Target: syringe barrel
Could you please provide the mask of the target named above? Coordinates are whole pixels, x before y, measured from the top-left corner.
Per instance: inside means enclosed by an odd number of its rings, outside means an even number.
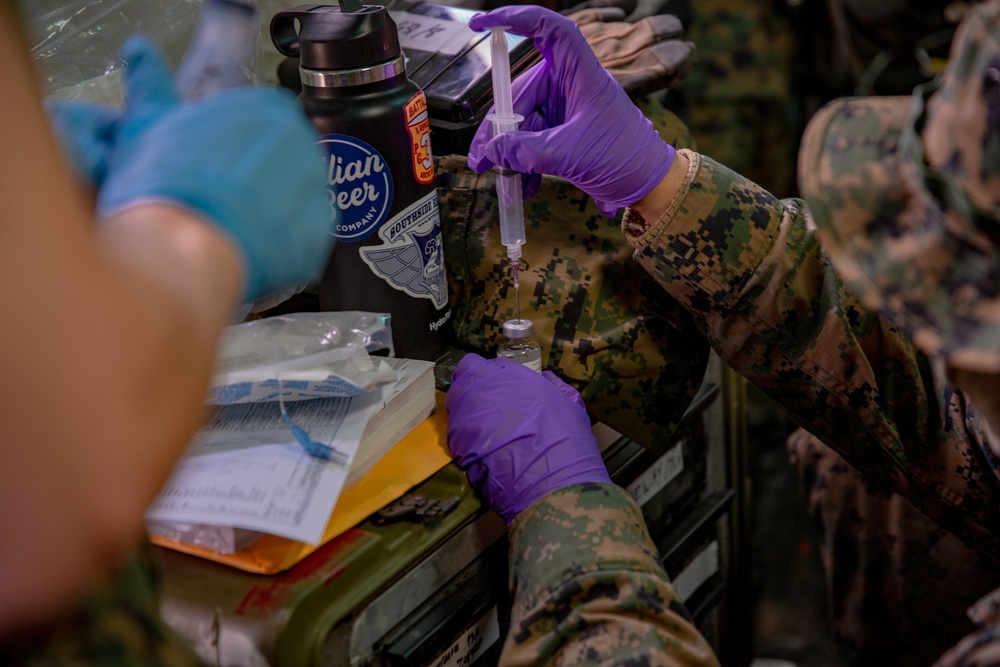
[[[508,26],[491,27],[491,71],[494,94],[494,102],[496,115],[502,118],[513,117],[509,55],[505,31]]]
[[[523,116],[515,114],[512,116],[505,117],[495,114],[491,114],[487,117],[492,123],[494,136],[504,133],[518,131],[521,120],[523,120]]]
[[[519,173],[496,168],[496,185],[498,197],[499,216],[501,233],[501,241],[505,246],[520,245],[525,242],[525,230],[523,206],[523,196],[521,184],[521,177]]]
[[[513,112],[510,74],[509,54],[504,26],[491,28],[491,66],[494,97],[494,112],[487,117],[493,125],[494,136],[508,132],[517,132],[523,117]],[[518,172],[509,171],[498,166],[495,170],[501,232],[501,241],[508,249],[509,256],[520,256],[520,247],[525,241],[525,232],[521,176]]]

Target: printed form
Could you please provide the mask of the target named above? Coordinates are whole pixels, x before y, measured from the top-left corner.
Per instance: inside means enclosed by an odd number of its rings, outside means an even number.
[[[381,405],[383,391],[393,391],[392,385],[354,397],[317,399],[284,403],[289,416],[316,441],[326,444],[347,455],[347,466],[309,456],[284,424],[278,402],[250,403],[217,407],[212,410],[185,454],[176,465],[170,478],[146,513],[146,521],[179,524],[206,524],[258,531],[312,544],[319,542],[341,491],[368,420]]]

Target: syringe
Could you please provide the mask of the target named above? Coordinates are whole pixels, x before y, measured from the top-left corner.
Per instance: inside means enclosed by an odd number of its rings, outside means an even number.
[[[521,247],[525,242],[525,229],[521,180],[520,174],[497,165],[495,169],[502,243],[507,249],[508,262],[511,268],[518,314],[520,319],[518,294]],[[494,136],[507,132],[517,131],[523,116],[513,113],[509,56],[505,31],[507,26],[491,27],[491,64],[495,111],[486,118],[493,123]]]
[[[204,0],[196,26],[187,50],[177,70],[175,85],[183,100],[194,100],[210,96],[221,91],[251,84],[257,55],[258,37],[260,30],[258,0]],[[242,322],[254,307],[255,302],[245,302],[238,305],[231,316],[231,324]]]
[[[189,47],[177,71],[176,85],[182,97],[187,100],[202,98],[219,91],[250,84],[256,59],[259,24],[257,0],[204,0],[198,22]]]

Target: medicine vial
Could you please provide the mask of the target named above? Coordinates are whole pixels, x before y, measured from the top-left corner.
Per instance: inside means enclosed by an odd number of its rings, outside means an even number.
[[[533,332],[533,322],[523,319],[512,319],[504,322],[502,326],[502,332],[506,339],[498,349],[498,356],[506,357],[528,367],[538,373],[542,373],[541,349],[538,343],[531,339]]]

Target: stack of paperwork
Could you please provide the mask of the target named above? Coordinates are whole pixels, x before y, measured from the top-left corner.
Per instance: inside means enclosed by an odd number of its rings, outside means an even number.
[[[255,536],[264,533],[314,545],[321,540],[331,513],[343,489],[355,483],[380,458],[435,410],[434,363],[417,360],[372,357],[367,379],[389,377],[389,382],[359,390],[350,395],[283,401],[289,417],[315,441],[334,448],[347,464],[311,457],[297,441],[284,420],[276,394],[295,392],[295,379],[278,381],[273,396],[258,396],[259,385],[254,387],[255,402],[234,402],[212,408],[183,457],[177,462],[170,478],[145,514],[150,532],[225,552],[237,551]]]

